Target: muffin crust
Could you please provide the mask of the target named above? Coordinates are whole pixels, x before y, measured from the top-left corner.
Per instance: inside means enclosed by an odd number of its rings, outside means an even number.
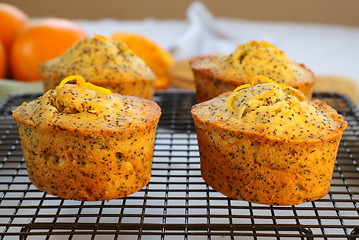
[[[124,44],[100,36],[96,36],[91,38],[89,37],[79,41],[70,48],[63,56],[45,62],[39,65],[39,70],[44,86],[45,91],[53,89],[66,77],[70,75],[80,75],[87,81],[99,86],[107,88],[116,93],[124,95],[139,96],[148,99],[153,99],[156,77],[150,68],[146,65],[144,61],[137,56]]]
[[[250,82],[254,76],[261,75],[271,79],[278,83],[282,83],[295,88],[303,92],[307,99],[311,98],[315,81],[314,74],[302,64],[299,64],[289,58],[283,51],[272,45],[263,41],[251,41],[245,44],[240,44],[232,54],[225,56],[206,56],[194,58],[190,63],[191,67],[193,71],[196,85],[197,101],[200,102],[208,100],[224,92],[233,91],[236,87]]]

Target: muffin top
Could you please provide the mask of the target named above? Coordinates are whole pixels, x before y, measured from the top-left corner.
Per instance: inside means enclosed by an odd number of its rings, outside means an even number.
[[[292,60],[280,49],[264,41],[251,41],[247,43],[238,45],[237,49],[232,54],[225,56],[219,56],[203,57],[192,62],[192,66],[196,68],[198,67],[209,70],[215,76],[220,77],[223,79],[233,79],[250,80],[253,76],[262,75],[268,77],[279,83],[285,83],[291,85],[300,82],[308,82],[314,80],[314,74],[302,64],[299,64]]]
[[[60,81],[67,76],[77,74],[83,76],[86,80],[97,79],[101,79],[104,81],[112,81],[115,75],[117,79],[121,79],[121,80],[142,78],[151,79],[156,79],[156,77],[150,68],[146,65],[144,61],[134,54],[128,46],[122,43],[97,35],[94,37],[88,37],[81,40],[76,43],[63,55],[57,58],[52,59],[40,64],[39,69],[40,74],[43,79],[52,79],[54,77]]]
[[[270,82],[251,86],[245,86],[237,88],[233,93],[225,93],[211,100],[197,104],[192,109],[192,114],[196,115],[200,120],[213,127],[215,126],[232,131],[238,131],[269,136],[275,139],[285,140],[304,141],[324,140],[326,137],[334,135],[345,130],[347,123],[340,114],[322,101],[317,100],[308,102],[302,92],[291,87],[285,86]]]
[[[153,101],[133,96],[126,96],[111,92],[107,89],[102,88],[83,81],[81,84],[61,84],[54,89],[48,91],[42,96],[28,103],[24,103],[13,111],[14,117],[18,118],[26,124],[42,127],[51,126],[55,128],[72,130],[76,132],[77,130],[88,131],[108,131],[132,128],[140,128],[145,122],[156,122],[161,115],[161,111],[158,105]],[[78,75],[72,79],[78,79]]]

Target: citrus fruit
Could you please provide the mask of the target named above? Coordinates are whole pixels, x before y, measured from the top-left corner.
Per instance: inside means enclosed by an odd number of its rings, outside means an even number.
[[[3,46],[2,42],[0,42],[0,79],[4,78],[5,76],[7,63],[6,61],[6,57],[5,48]]]
[[[124,43],[139,57],[151,68],[157,77],[156,85],[156,89],[163,89],[168,87],[171,82],[167,70],[174,62],[174,60],[172,56],[169,52],[162,48],[153,41],[141,35],[127,32],[115,32],[109,37],[112,39],[119,42]]]
[[[27,14],[20,9],[12,5],[4,3],[0,3],[0,40],[2,43],[5,50],[6,55],[6,59],[9,59],[10,50],[15,39],[30,23],[30,19]],[[10,71],[6,69],[8,77],[10,75]]]
[[[11,70],[15,79],[25,81],[33,81],[40,80],[41,78],[38,71],[38,65],[42,62],[61,56],[77,41],[86,37],[87,35],[85,31],[80,26],[74,22],[66,19],[54,18],[49,18],[38,22],[25,29],[16,39],[11,50],[10,59]]]

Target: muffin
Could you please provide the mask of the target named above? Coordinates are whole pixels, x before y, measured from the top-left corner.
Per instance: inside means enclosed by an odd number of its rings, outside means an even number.
[[[57,58],[46,61],[39,65],[39,72],[42,79],[45,91],[53,89],[59,84],[61,80],[70,75],[80,75],[87,81],[96,85],[110,89],[112,92],[119,93],[123,95],[139,96],[148,99],[152,99],[155,91],[156,77],[152,70],[146,65],[144,61],[137,56],[124,44],[97,35],[94,37],[89,37],[79,41],[72,46],[65,54]]]
[[[240,87],[232,93],[225,93],[213,99],[194,105],[191,111],[196,127],[200,157],[202,178],[214,189],[231,198],[245,200],[251,202],[272,205],[292,205],[319,199],[328,193],[340,140],[347,125],[342,116],[324,102],[317,100],[308,102],[302,92],[291,87],[279,85],[275,83],[265,83],[257,85]]]
[[[153,101],[134,96],[126,96],[114,93],[84,81],[80,81],[76,84],[62,84],[52,90],[48,91],[35,100],[28,103],[24,103],[13,111],[13,115],[18,125],[22,149],[30,180],[41,191],[66,199],[94,201],[115,199],[127,196],[143,188],[150,181],[155,134],[156,129],[161,113],[159,106]]]
[[[315,80],[314,74],[302,64],[299,64],[290,59],[283,51],[272,45],[263,41],[251,41],[245,44],[240,44],[234,52],[228,56],[223,55],[195,57],[189,62],[194,75],[196,88],[197,102],[205,101],[217,96],[222,93],[232,91],[238,86],[249,83],[254,76],[262,75],[279,83],[282,83],[297,89],[303,92],[307,99],[311,99],[313,91]]]

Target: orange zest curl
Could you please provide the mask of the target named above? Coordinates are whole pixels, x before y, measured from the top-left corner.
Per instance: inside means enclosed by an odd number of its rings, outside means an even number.
[[[110,39],[102,35],[94,33],[94,37],[102,40],[103,42],[110,41]]]
[[[280,84],[275,81],[272,80],[264,76],[260,75],[256,76],[255,76],[253,81],[252,84],[253,84],[255,80],[258,80],[264,82],[272,83],[277,85],[281,88],[282,88],[286,85],[284,84]]]
[[[233,98],[237,92],[245,88],[248,88],[253,86],[253,82],[250,84],[244,84],[236,88],[235,89],[230,96],[228,102],[228,104],[231,110],[234,111],[234,109],[232,105],[233,99]]]
[[[275,46],[265,41],[261,41],[259,42],[263,47],[276,48]]]
[[[98,86],[97,86],[85,81],[82,76],[76,75],[72,75],[74,76],[69,76],[62,80],[58,86],[58,90],[62,88],[64,84],[65,84],[70,81],[76,80],[76,84],[80,86],[82,86],[90,90],[92,90],[96,92],[101,93],[105,95],[109,95],[111,94],[111,90]]]
[[[280,84],[264,76],[260,75],[254,77],[252,82],[249,84],[245,84],[241,85],[234,89],[229,98],[228,103],[229,106],[232,111],[235,111],[232,105],[233,105],[233,99],[236,94],[241,90],[246,88],[253,87],[255,84],[256,86],[255,81],[258,80],[263,82],[267,82],[272,83],[277,85],[281,88],[282,88],[286,85],[282,84]]]
[[[71,81],[76,80],[76,84],[80,86],[84,87],[90,90],[92,90],[96,92],[101,93],[108,96],[109,95],[111,95],[111,90],[98,86],[97,86],[85,81],[84,78],[78,75],[73,75],[67,77],[61,81],[57,88],[57,90],[60,90],[67,82]],[[57,94],[55,101],[57,109],[59,109],[58,102],[58,100],[59,94]]]

